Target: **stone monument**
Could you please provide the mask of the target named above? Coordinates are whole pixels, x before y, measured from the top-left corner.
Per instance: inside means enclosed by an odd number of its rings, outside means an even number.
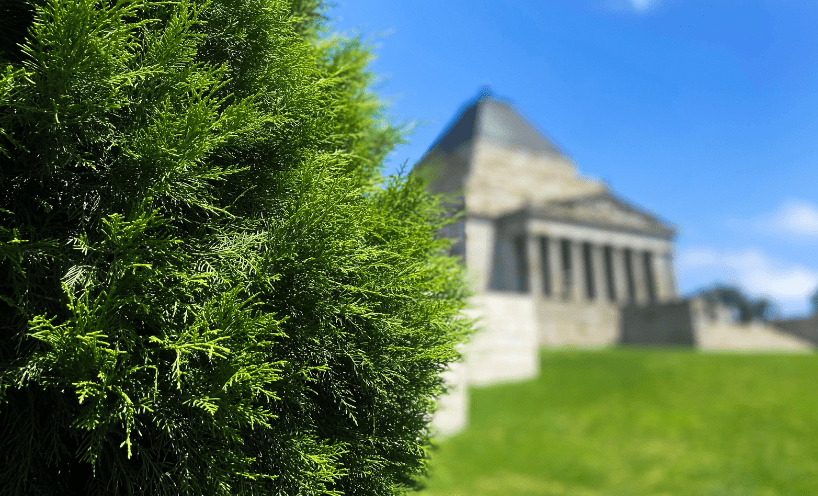
[[[446,376],[453,392],[444,399],[434,423],[443,434],[458,431],[465,423],[466,386],[526,379],[538,374],[540,346],[596,347],[617,344],[679,345],[739,346],[743,334],[723,323],[711,334],[700,302],[681,299],[677,293],[673,268],[675,226],[626,200],[599,181],[581,176],[572,160],[543,133],[539,131],[510,104],[484,92],[465,106],[412,170],[428,179],[431,191],[445,195],[451,211],[462,215],[441,234],[454,239],[453,252],[467,265],[476,293],[472,315],[479,318],[480,328],[464,351],[465,362]],[[776,331],[759,327],[747,342],[755,347],[809,348],[803,340],[775,335]]]

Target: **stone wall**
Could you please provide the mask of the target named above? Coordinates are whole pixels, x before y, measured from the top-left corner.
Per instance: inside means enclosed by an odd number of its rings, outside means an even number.
[[[494,220],[485,218],[467,217],[465,221],[465,251],[469,274],[472,279],[472,287],[480,294],[488,289],[494,261],[492,257],[495,251],[496,228]]]
[[[463,362],[454,364],[442,375],[449,390],[439,401],[439,407],[432,420],[431,426],[439,436],[446,437],[462,430],[468,421],[468,386],[473,385],[486,385],[527,380],[539,375],[539,348],[533,301],[527,295],[508,293],[487,292],[472,299],[473,308],[467,312],[468,317],[478,319],[477,329],[471,340],[463,348]]]
[[[635,345],[692,346],[696,344],[696,326],[699,322],[688,300],[660,303],[643,306],[628,305],[621,310],[620,336],[620,343]]]
[[[495,217],[520,208],[528,204],[537,204],[547,201],[580,197],[599,193],[605,190],[604,185],[595,180],[580,177],[574,164],[562,154],[556,153],[551,154],[519,148],[511,148],[484,141],[479,141],[473,145],[469,175],[465,181],[464,186],[467,192],[466,207],[468,212],[478,215]]]
[[[769,323],[758,322],[740,323],[726,319],[720,314],[714,315],[701,299],[690,299],[677,302],[652,305],[642,307],[630,306],[623,308],[621,323],[621,344],[695,346],[703,350],[760,351],[807,351],[813,349],[813,343],[801,337],[785,332]]]
[[[541,298],[537,303],[536,309],[538,324],[539,345],[549,347],[568,346],[597,347],[611,345],[617,343],[619,339],[619,329],[620,309],[615,305],[607,302],[567,301],[558,301]]]
[[[813,344],[796,336],[790,335],[767,323],[753,322],[744,324],[732,322],[725,323],[714,322],[702,324],[696,337],[699,348],[703,350],[720,350],[736,352],[743,351],[788,352],[798,351],[805,352],[813,350]]]
[[[689,300],[694,316],[698,320],[696,342],[699,348],[705,350],[718,350],[738,352],[743,351],[785,352],[802,351],[811,351],[813,347],[812,343],[799,337],[783,332],[770,323],[760,322],[741,323],[725,318],[724,312],[717,312],[713,315],[705,301],[699,298]]]
[[[536,376],[539,372],[539,349],[533,302],[528,295],[510,293],[488,292],[478,296],[473,300],[475,309],[470,312],[470,316],[478,318],[477,330],[465,349],[467,384],[489,384],[525,380]]]
[[[466,426],[468,418],[469,400],[466,366],[466,362],[452,363],[442,376],[448,392],[439,399],[439,406],[432,419],[431,426],[435,433],[441,437],[447,437],[460,431]]]
[[[808,341],[814,345],[818,345],[818,316],[812,316],[812,317],[796,319],[782,320],[771,322],[771,325],[783,331],[788,334],[795,336]]]

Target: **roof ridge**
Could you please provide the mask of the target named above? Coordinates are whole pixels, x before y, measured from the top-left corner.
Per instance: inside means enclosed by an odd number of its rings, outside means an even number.
[[[479,139],[484,139],[503,146],[526,149],[537,152],[562,155],[568,158],[568,154],[545,133],[540,130],[523,115],[511,101],[496,96],[489,87],[483,86],[477,95],[462,105],[456,114],[425,153],[424,157],[434,150],[451,151],[466,143]]]

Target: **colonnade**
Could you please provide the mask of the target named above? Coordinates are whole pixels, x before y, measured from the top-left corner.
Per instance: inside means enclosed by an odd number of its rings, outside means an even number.
[[[669,253],[581,241],[572,239],[529,235],[516,238],[517,277],[519,289],[557,300],[580,301],[606,301],[622,304],[632,303],[643,304],[666,301],[674,297],[671,262]]]

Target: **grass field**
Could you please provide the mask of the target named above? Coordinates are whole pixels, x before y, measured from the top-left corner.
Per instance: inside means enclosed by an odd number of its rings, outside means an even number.
[[[818,496],[818,355],[705,354],[689,350],[617,349],[598,351],[551,351],[543,353],[539,378],[523,383],[472,389],[469,429],[441,442],[434,455],[432,475],[425,495],[512,496],[524,495],[607,496],[764,496],[793,495]]]

